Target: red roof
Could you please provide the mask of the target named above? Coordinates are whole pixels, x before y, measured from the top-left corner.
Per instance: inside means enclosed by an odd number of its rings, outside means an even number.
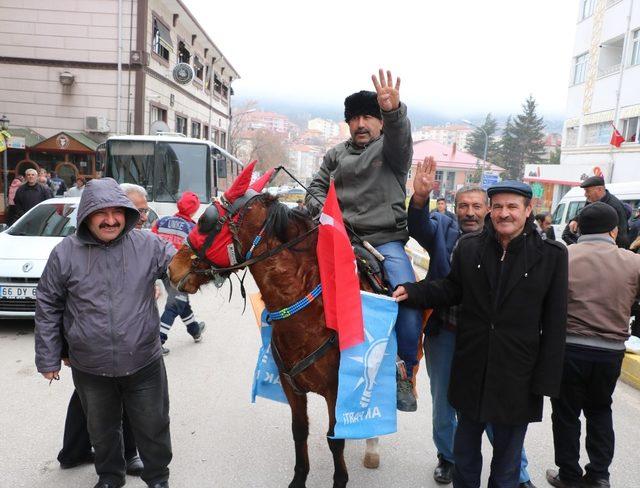
[[[477,161],[483,162],[479,158],[458,148],[452,156],[453,146],[446,145],[430,140],[422,140],[414,143],[412,164],[417,164],[417,162],[422,161],[428,156],[433,156],[440,167],[455,169],[471,170],[475,170],[477,166]],[[491,163],[486,169],[493,171],[501,172],[505,169]]]

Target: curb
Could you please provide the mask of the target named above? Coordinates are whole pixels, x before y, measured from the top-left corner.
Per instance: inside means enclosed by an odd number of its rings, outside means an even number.
[[[626,353],[623,361],[621,374],[620,379],[631,386],[639,390],[640,390],[640,355],[630,353]]]

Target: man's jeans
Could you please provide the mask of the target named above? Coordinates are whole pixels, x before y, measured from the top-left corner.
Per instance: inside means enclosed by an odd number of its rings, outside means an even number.
[[[590,463],[585,466],[586,474],[595,479],[609,479],[609,467],[613,459],[615,442],[611,409],[612,397],[621,369],[624,351],[598,351],[567,345],[565,356],[560,397],[551,399],[552,407],[552,422],[555,457],[561,479],[568,481],[578,481],[582,476],[582,469],[580,465],[580,435],[581,429],[580,412],[584,413],[586,420],[586,448]]]
[[[400,304],[398,311],[398,315],[396,323],[396,332],[398,343],[398,355],[405,362],[408,378],[412,377],[413,369],[417,364],[417,354],[422,324],[422,311],[407,307]],[[400,241],[393,241],[376,247],[377,251],[381,253],[386,259],[382,262],[386,277],[390,284],[392,289],[405,282],[416,282],[416,277],[411,262],[404,249],[404,244]]]
[[[525,436],[528,425],[512,426],[493,424],[493,455],[491,463],[491,472],[487,488],[513,488],[518,487],[521,456]],[[453,477],[453,488],[480,488],[482,467],[481,443],[483,434],[487,427],[486,423],[467,419],[464,415],[460,415],[455,437],[454,450],[455,463]]]
[[[433,439],[438,455],[450,462],[455,462],[453,451],[454,438],[457,423],[455,410],[448,401],[448,392],[451,368],[455,346],[455,332],[440,327],[439,333],[435,335],[425,335],[424,349],[426,366],[429,377],[432,400],[432,413]],[[527,471],[528,462],[524,448],[521,455],[519,483],[530,481],[530,477]],[[490,425],[487,425],[487,435],[491,443],[493,443],[493,433]]]
[[[108,377],[89,374],[72,368],[73,379],[87,417],[87,425],[92,444],[95,451],[95,467],[100,480],[104,482],[121,483],[125,478],[125,463],[122,436],[122,416],[123,404],[126,409],[144,467],[141,478],[149,484],[169,480],[169,466],[172,456],[169,423],[169,399],[166,372],[163,360],[161,358],[129,376],[119,377]]]

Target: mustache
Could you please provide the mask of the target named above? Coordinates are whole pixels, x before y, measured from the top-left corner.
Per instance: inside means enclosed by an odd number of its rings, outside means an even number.
[[[364,128],[358,128],[355,133],[356,135],[361,134],[370,134],[370,131],[368,129]]]
[[[104,223],[103,223],[99,225],[100,230],[101,229],[117,229],[121,227],[122,226],[118,223],[114,224],[116,225],[111,225]]]

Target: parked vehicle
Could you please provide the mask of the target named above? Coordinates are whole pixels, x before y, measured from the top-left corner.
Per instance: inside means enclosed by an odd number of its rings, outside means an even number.
[[[554,210],[552,217],[552,224],[554,228],[556,239],[561,242],[561,236],[566,226],[578,213],[585,206],[586,200],[583,189],[579,187],[574,187],[566,194],[562,198]],[[605,185],[608,191],[624,203],[629,203],[635,210],[640,204],[640,181],[635,182],[615,183]]]

